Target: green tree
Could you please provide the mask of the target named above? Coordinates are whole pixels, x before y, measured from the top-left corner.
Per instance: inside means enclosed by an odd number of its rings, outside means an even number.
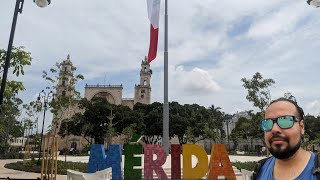
[[[161,140],[163,133],[163,107],[162,103],[156,102],[146,106],[147,108],[145,112],[143,120],[145,129],[142,131],[143,137],[143,141],[148,144],[157,144]]]
[[[24,46],[20,46],[18,47],[13,47],[12,49],[10,62],[9,66],[10,70],[12,67],[13,69],[12,73],[16,75],[17,77],[20,75],[24,75],[24,67],[28,65],[31,65],[32,58],[31,57],[31,53],[27,51],[25,51],[25,47]],[[2,49],[0,49],[0,61],[1,73],[2,73],[4,68],[6,55],[6,50]]]
[[[116,135],[122,134],[126,136],[125,140],[126,142],[130,142],[130,140],[134,134],[138,133],[140,134],[145,128],[145,126],[143,120],[143,113],[134,111],[129,108],[129,107],[121,105],[120,105],[115,106],[114,104],[113,110],[115,122],[119,122],[118,123],[114,125]]]
[[[83,110],[83,113],[77,113],[73,115],[71,119],[66,119],[62,121],[59,132],[58,134],[63,137],[67,135],[71,134],[84,137],[91,144],[90,138],[93,138],[96,144],[104,144],[105,137],[109,145],[111,142],[111,138],[120,134],[125,133],[130,136],[137,130],[142,130],[142,115],[138,113],[133,112],[130,108],[120,105],[112,105],[104,98],[99,97],[95,97],[89,101],[85,99],[81,100],[79,104],[79,108]]]
[[[1,138],[0,145],[0,149],[2,149],[6,154],[8,146],[8,142],[10,138],[14,138],[18,137],[22,135],[23,129],[20,122],[17,119],[21,116],[20,107],[22,104],[22,100],[18,98],[12,98],[10,99],[6,99],[1,107],[0,119],[0,123],[2,128],[0,131],[0,140]],[[0,153],[4,153],[2,152],[0,152]]]
[[[212,137],[212,132],[208,131],[208,129],[213,130],[211,129],[215,129],[212,122],[213,118],[212,115],[208,109],[202,106],[197,105],[199,104],[194,104],[190,105],[186,104],[184,106],[187,113],[187,120],[189,125],[186,132],[186,137],[189,142],[195,143],[201,140],[210,138],[211,139],[215,137]]]
[[[213,119],[212,120],[212,128],[210,128],[210,130],[213,135],[213,137],[215,137],[216,138],[212,140],[215,140],[220,143],[222,143],[221,134],[224,130],[223,129],[223,122],[225,114],[219,110],[221,110],[221,108],[220,107],[216,107],[213,105],[212,105],[208,108],[209,110],[209,111],[212,115]],[[219,131],[220,133],[220,134],[218,133]]]
[[[177,102],[171,102],[169,105],[170,110],[169,111],[169,116],[170,120],[169,127],[169,133],[170,137],[174,137],[175,134],[178,137],[180,145],[188,143],[187,142],[186,133],[187,132],[187,128],[185,128],[189,126],[189,123],[187,117],[187,113],[185,110],[184,106],[181,105]]]
[[[270,101],[271,100],[271,96],[270,92],[269,87],[273,85],[276,82],[272,79],[264,79],[260,73],[258,72],[256,72],[251,79],[242,78],[241,81],[243,82],[243,86],[248,92],[246,98],[248,101],[253,103],[254,107],[260,108],[259,109],[262,113]]]
[[[241,139],[246,140],[248,147],[251,145],[253,139],[257,138],[262,140],[264,136],[264,133],[261,127],[261,122],[260,124],[261,119],[261,115],[259,112],[255,114],[251,113],[251,111],[250,111],[247,113],[251,116],[250,118],[240,117],[235,127],[232,131],[230,137],[235,144],[238,144],[238,141]]]
[[[21,128],[20,124],[17,120],[20,115],[21,115],[20,111],[20,107],[23,102],[18,96],[18,92],[25,90],[23,83],[18,81],[7,79],[5,90],[3,103],[0,107],[0,148],[3,152],[7,152],[8,143],[9,138],[21,135]],[[17,77],[24,74],[24,67],[30,65],[32,60],[30,51],[25,51],[25,47],[22,46],[18,47],[13,47],[9,67],[11,71],[12,69],[12,74]],[[0,48],[0,72],[2,75],[4,67],[6,55],[6,50]],[[2,78],[0,76],[0,81]]]
[[[93,129],[92,124],[83,124],[84,121],[83,114],[79,113],[77,113],[73,115],[71,119],[66,119],[62,120],[59,130],[58,134],[62,137],[68,136],[70,135],[81,136],[90,144],[92,143],[90,138],[88,138]]]
[[[283,94],[285,95],[282,97],[295,101],[296,103],[296,98],[293,96],[291,92],[287,92]]]
[[[320,116],[316,117],[311,115],[306,115],[304,119],[305,125],[305,132],[307,136],[308,134],[309,140],[310,141],[314,141],[312,140],[320,139]]]
[[[91,124],[92,128],[92,129],[89,133],[90,137],[94,138],[96,144],[104,144],[104,139],[107,132],[105,131],[107,130],[106,126],[108,122],[108,118],[107,117],[111,115],[111,109],[112,107],[110,103],[104,98],[94,98],[90,101],[84,100],[81,101],[80,106],[81,107],[85,109],[82,119],[84,121],[83,124]]]
[[[42,108],[41,104],[40,104],[35,101],[32,101],[28,104],[23,104],[23,108],[25,112],[26,116],[27,115],[24,119],[24,121],[28,121],[30,126],[31,123],[35,128],[39,129],[38,128],[38,126],[37,122],[38,124],[39,112],[40,112]]]
[[[180,144],[185,144],[188,140],[194,143],[200,140],[207,139],[220,142],[221,140],[219,132],[222,130],[222,116],[223,114],[220,107],[216,107],[213,105],[208,108],[203,107],[196,104],[188,105],[190,104],[181,105],[177,102],[171,102],[170,105],[170,131],[172,131],[171,135],[177,135],[179,139]]]
[[[248,101],[253,103],[254,107],[257,107],[260,111],[260,113],[258,113],[258,118],[253,121],[253,125],[255,125],[260,124],[261,120],[264,116],[264,113],[265,109],[270,102],[271,100],[271,96],[269,88],[270,87],[276,82],[274,80],[270,78],[268,79],[264,79],[260,73],[256,72],[253,76],[253,78],[251,79],[242,78],[241,80],[243,83],[243,87],[248,90],[248,94],[247,94],[246,98]],[[257,130],[261,130],[260,134],[261,133],[263,132],[260,126],[258,126]]]

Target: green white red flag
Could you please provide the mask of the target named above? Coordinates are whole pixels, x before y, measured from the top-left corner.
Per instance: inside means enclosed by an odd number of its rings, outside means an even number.
[[[159,23],[160,2],[160,1],[161,0],[147,0],[148,17],[150,21],[150,39],[148,55],[148,61],[149,63],[156,58],[157,53],[158,41]]]

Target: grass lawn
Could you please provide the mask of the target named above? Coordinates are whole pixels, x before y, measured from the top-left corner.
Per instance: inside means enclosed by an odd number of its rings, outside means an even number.
[[[13,163],[6,164],[4,167],[10,169],[18,170],[22,171],[29,172],[41,173],[41,164],[39,165],[37,165],[37,160],[28,160],[24,161],[21,161]],[[67,173],[67,169],[71,169],[76,171],[85,172],[86,174],[87,170],[87,164],[89,163],[75,162],[71,162],[57,161],[57,170],[58,168],[57,174],[66,175]],[[50,162],[49,160],[48,171],[49,172],[51,172],[51,169]]]

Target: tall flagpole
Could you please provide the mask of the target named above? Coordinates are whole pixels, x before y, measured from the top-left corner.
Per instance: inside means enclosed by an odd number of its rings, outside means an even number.
[[[168,93],[168,10],[167,6],[168,6],[167,0],[165,0],[165,20],[164,39],[164,95],[163,114],[163,145],[165,149],[167,155],[169,155],[169,112]]]

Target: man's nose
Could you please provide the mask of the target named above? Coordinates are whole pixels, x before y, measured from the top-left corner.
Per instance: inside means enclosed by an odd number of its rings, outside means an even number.
[[[273,133],[278,133],[282,130],[281,129],[278,125],[277,123],[274,123],[272,128],[271,131]]]

